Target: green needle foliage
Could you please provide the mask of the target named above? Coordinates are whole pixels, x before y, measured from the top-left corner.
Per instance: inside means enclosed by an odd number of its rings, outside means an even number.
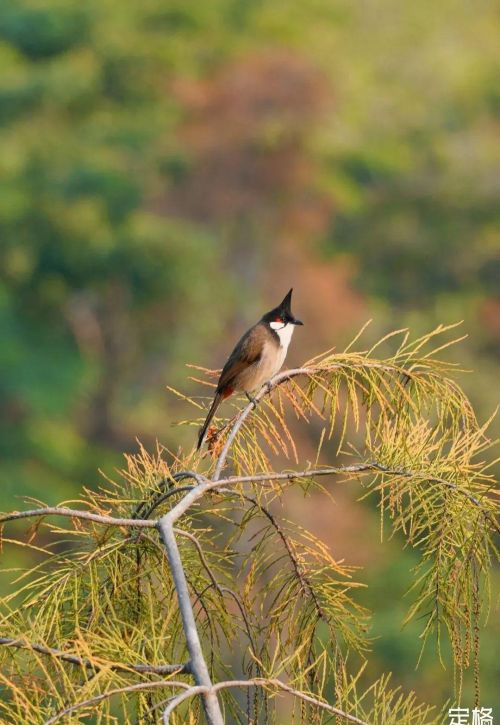
[[[376,496],[382,524],[419,553],[407,618],[421,621],[423,647],[433,637],[437,643],[436,656],[454,670],[456,699],[460,699],[463,673],[471,672],[478,696],[480,631],[489,610],[489,569],[496,553],[492,537],[498,530],[487,426],[478,423],[470,404],[455,378],[456,369],[436,356],[450,343],[443,327],[413,342],[403,330],[378,343],[400,342],[391,357],[377,358],[375,350],[352,352],[358,338],[342,353],[328,352],[275,379],[270,392],[263,391],[255,408],[235,402],[236,414],[210,431],[208,453],[142,449],[128,460],[117,481],[107,481],[98,491],[84,490],[82,499],[60,505],[105,518],[101,521],[69,516],[60,520],[39,512],[28,532],[16,529],[13,539],[4,537],[4,574],[12,577],[11,592],[1,600],[1,720],[6,723],[81,722],[92,713],[100,723],[160,722],[168,699],[193,684],[184,630],[170,568],[155,522],[202,482],[220,480],[177,520],[175,530],[199,634],[212,682],[255,679],[255,687],[224,687],[218,691],[228,722],[349,722],[323,707],[327,703],[361,722],[405,725],[438,722],[441,714],[396,687],[384,673],[372,686],[365,683],[363,669],[370,656],[369,613],[356,599],[363,573],[336,559],[333,551],[296,521],[281,518],[277,502],[290,487],[302,487],[305,496],[314,493],[327,506],[331,488],[341,479],[361,487],[361,496]],[[200,699],[193,695],[176,709],[170,722],[196,724],[204,719]],[[15,545],[32,549],[39,563],[27,571],[10,571],[8,549]],[[296,434],[303,425],[316,444],[315,461],[303,461]],[[277,697],[283,686],[296,694]],[[197,427],[202,417],[186,423]]]

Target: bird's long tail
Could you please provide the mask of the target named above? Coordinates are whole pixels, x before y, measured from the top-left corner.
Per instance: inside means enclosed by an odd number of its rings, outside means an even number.
[[[201,428],[198,439],[197,450],[199,450],[203,444],[208,427],[219,406],[223,399],[223,395],[219,392],[216,392],[215,396],[212,403],[202,428]]]

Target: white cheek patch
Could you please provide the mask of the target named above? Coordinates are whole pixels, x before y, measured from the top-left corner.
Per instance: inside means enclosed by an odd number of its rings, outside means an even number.
[[[286,324],[281,321],[272,321],[270,322],[270,326],[274,331],[283,330],[286,326]]]
[[[280,346],[286,351],[288,347],[292,337],[294,330],[294,324],[285,324],[280,328],[276,330],[277,333],[280,339]]]

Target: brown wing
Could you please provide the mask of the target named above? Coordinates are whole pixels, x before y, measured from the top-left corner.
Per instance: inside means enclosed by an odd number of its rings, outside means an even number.
[[[245,369],[259,361],[268,332],[260,322],[245,333],[235,347],[227,361],[223,369],[218,383],[217,390],[221,392],[228,388],[232,388],[235,381],[240,373]]]

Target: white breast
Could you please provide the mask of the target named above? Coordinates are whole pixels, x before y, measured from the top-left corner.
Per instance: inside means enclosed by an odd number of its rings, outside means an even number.
[[[292,335],[294,330],[294,326],[290,324],[286,325],[276,323],[270,322],[272,327],[278,335],[280,342],[279,346],[272,340],[266,340],[263,346],[259,361],[242,372],[239,377],[237,389],[249,392],[257,390],[280,370],[284,362]]]

